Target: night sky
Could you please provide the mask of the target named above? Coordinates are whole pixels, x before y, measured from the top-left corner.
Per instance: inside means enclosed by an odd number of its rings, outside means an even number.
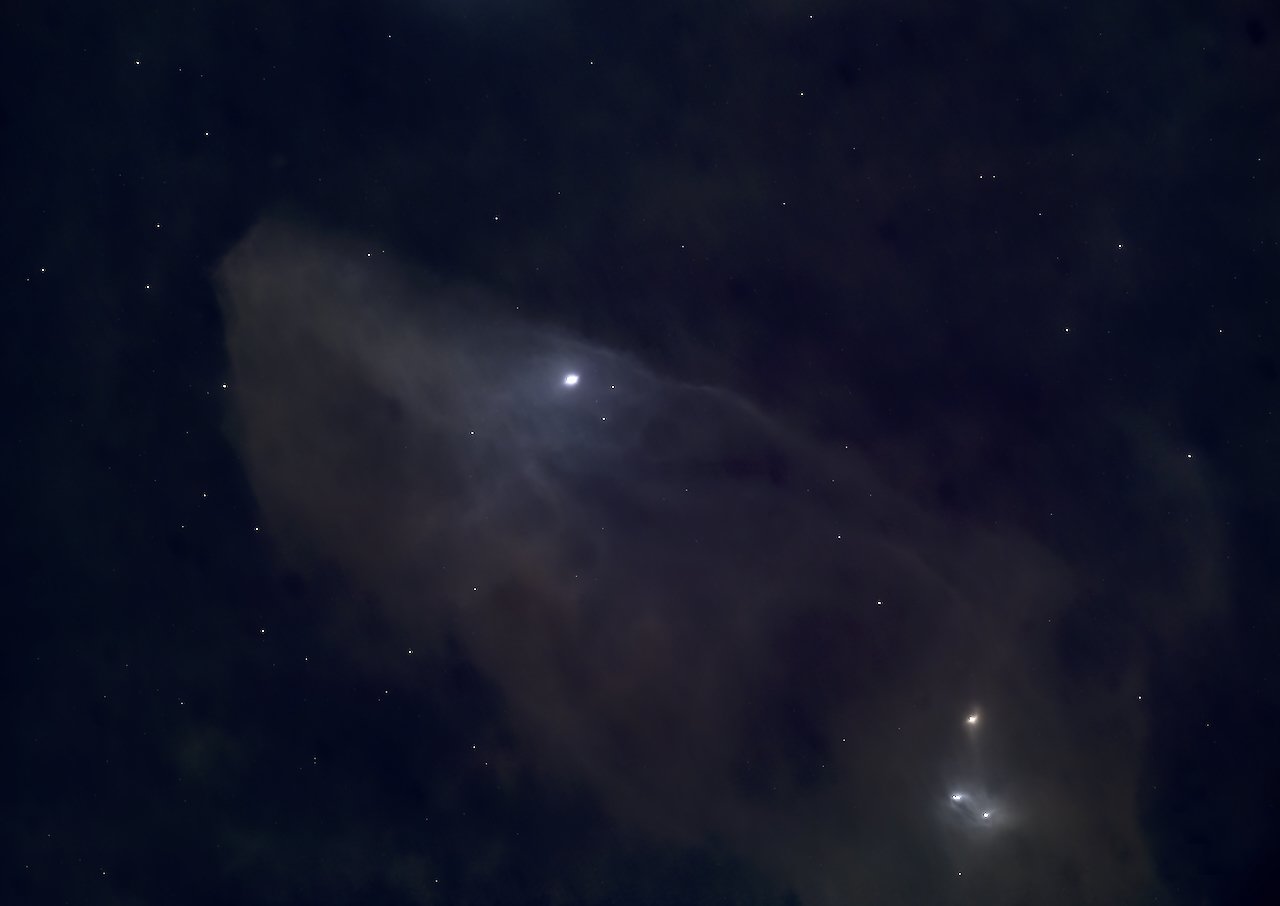
[[[0,40],[7,426],[3,433],[5,734],[1,902],[17,904],[1082,904],[1254,904],[1280,896],[1280,667],[1280,11],[1270,2],[1089,2],[426,0],[60,4],[6,2]]]

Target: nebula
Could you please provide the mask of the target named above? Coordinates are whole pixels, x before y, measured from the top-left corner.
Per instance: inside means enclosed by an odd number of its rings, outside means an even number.
[[[726,387],[701,386],[657,372],[638,357],[517,316],[501,298],[400,266],[359,244],[270,221],[255,228],[226,258],[219,274],[235,403],[234,435],[271,536],[282,558],[301,571],[340,573],[389,632],[425,648],[449,638],[501,690],[525,754],[551,781],[585,785],[619,821],[678,842],[718,838],[775,870],[812,902],[835,902],[855,891],[962,903],[973,890],[948,886],[957,877],[985,878],[987,892],[1035,890],[1038,902],[1069,902],[1146,890],[1152,882],[1134,810],[1142,725],[1121,697],[1065,684],[1057,667],[1053,619],[1074,606],[1079,570],[1026,533],[974,525],[900,493],[855,451],[832,449]],[[967,773],[964,717],[982,704],[983,776]],[[999,802],[998,821],[982,817],[956,783],[981,779],[983,801]],[[1083,745],[1081,734],[1104,718],[1112,735]]]

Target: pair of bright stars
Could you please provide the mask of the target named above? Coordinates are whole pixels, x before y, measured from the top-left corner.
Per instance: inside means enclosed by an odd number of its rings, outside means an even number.
[[[970,798],[969,795],[963,792],[956,792],[951,794],[950,798],[953,803],[961,803],[966,801]],[[981,819],[987,821],[991,819],[991,812],[986,810],[980,812]]]

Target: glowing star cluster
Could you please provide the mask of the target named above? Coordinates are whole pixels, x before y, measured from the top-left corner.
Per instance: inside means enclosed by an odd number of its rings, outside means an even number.
[[[948,795],[949,813],[960,828],[971,828],[993,827],[1001,820],[998,813],[997,804],[987,788],[982,772],[978,746],[978,728],[981,722],[980,710],[974,709],[966,715],[963,721],[969,741],[972,761],[968,772],[970,777],[960,789],[953,788]]]

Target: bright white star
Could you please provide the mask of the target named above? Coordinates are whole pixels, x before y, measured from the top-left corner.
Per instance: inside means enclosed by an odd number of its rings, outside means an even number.
[[[563,382],[565,386],[575,386],[579,380],[579,375],[576,373],[569,373],[564,376]]]

